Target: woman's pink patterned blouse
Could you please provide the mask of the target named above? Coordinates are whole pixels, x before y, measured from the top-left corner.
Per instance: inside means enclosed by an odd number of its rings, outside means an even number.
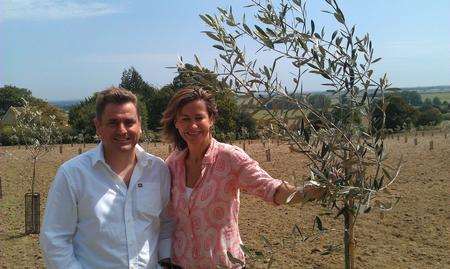
[[[194,268],[215,268],[219,265],[231,268],[239,268],[239,266],[231,264],[227,256],[227,250],[236,258],[244,261],[244,255],[240,247],[242,243],[238,229],[239,195],[239,189],[258,196],[268,202],[272,202],[276,189],[283,182],[273,178],[262,169],[257,162],[249,157],[244,151],[237,147],[219,142],[213,139],[210,146],[205,155],[202,164],[201,176],[196,183],[189,199],[185,196],[186,187],[185,182],[185,158],[187,150],[173,152],[166,161],[169,167],[172,176],[171,205],[171,210],[175,223],[175,228],[172,238],[172,254],[173,262],[187,269]]]

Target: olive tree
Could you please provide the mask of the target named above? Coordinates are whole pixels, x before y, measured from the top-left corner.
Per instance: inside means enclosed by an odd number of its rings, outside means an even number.
[[[269,130],[289,142],[292,151],[305,155],[309,159],[310,179],[313,184],[318,184],[326,188],[326,194],[320,202],[325,206],[336,210],[338,216],[343,218],[343,231],[345,268],[354,268],[355,242],[353,230],[358,216],[361,212],[368,212],[373,208],[383,211],[389,210],[391,205],[374,200],[376,195],[393,183],[399,174],[401,161],[395,166],[387,165],[384,143],[385,100],[384,93],[389,86],[387,75],[376,80],[372,66],[381,59],[374,57],[374,50],[369,35],[357,36],[355,26],[350,27],[341,9],[334,0],[325,0],[326,10],[335,20],[336,29],[330,33],[316,26],[315,21],[308,18],[306,0],[282,0],[276,5],[267,0],[254,0],[247,5],[253,26],[249,25],[245,13],[239,21],[231,9],[218,8],[218,13],[199,15],[209,28],[205,33],[215,43],[213,47],[219,51],[214,70],[218,77],[255,110],[262,110],[272,121]],[[303,81],[313,76],[320,77],[323,89],[331,95],[334,103],[331,113],[312,105],[304,88]],[[310,122],[312,117],[321,123],[320,128]],[[290,78],[283,78],[278,74],[286,73],[287,68]],[[381,116],[373,117],[375,111],[382,111]]]
[[[16,118],[16,122],[13,128],[14,138],[18,143],[20,145],[25,145],[27,151],[32,164],[31,189],[31,211],[35,210],[35,187],[37,175],[36,176],[38,160],[44,155],[51,150],[55,143],[59,142],[61,138],[61,130],[56,121],[56,116],[52,115],[45,115],[36,107],[31,105],[26,101],[24,101],[24,105],[19,109],[19,113]],[[30,218],[32,227],[38,227],[30,229],[29,233],[38,233],[39,229],[39,221],[36,216],[35,212],[32,212]]]

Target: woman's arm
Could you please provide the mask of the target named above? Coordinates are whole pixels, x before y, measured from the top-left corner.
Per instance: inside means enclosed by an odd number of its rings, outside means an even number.
[[[303,188],[298,188],[289,184],[287,182],[272,178],[270,175],[259,166],[258,162],[249,157],[245,152],[235,147],[231,152],[232,159],[228,162],[235,164],[232,166],[238,169],[235,172],[237,176],[238,187],[249,193],[260,197],[268,202],[272,202],[277,205],[288,204],[288,198],[292,198],[289,203],[299,203],[321,198],[325,193],[325,188],[310,180]]]
[[[274,197],[274,201],[277,205],[297,203],[303,202],[307,202],[312,200],[319,199],[325,194],[325,188],[319,185],[312,182],[309,182],[302,187],[296,187],[285,182],[279,186],[276,191]],[[293,198],[288,201],[289,197]]]

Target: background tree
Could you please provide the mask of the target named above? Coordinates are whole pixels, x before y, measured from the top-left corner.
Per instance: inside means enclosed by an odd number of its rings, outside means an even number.
[[[53,120],[57,124],[59,128],[63,129],[67,128],[68,124],[68,117],[66,113],[61,109],[53,105],[52,105],[45,101],[36,98],[34,101],[30,101],[29,105],[32,106],[36,107],[38,110],[42,112],[42,117],[44,121],[48,121]]]
[[[152,113],[150,117],[149,118],[150,120],[149,125],[151,129],[156,131],[161,129],[161,121],[162,115],[164,111],[170,100],[177,90],[177,89],[173,84],[164,85],[161,89],[157,90],[154,98],[154,102],[151,105],[151,109]]]
[[[20,107],[24,106],[27,101],[30,106],[37,106],[41,111],[44,116],[48,115],[52,115],[56,116],[56,122],[62,125],[67,123],[67,118],[65,118],[62,110],[56,107],[41,99],[37,98],[33,96],[31,91],[25,88],[21,88],[11,85],[5,85],[4,87],[0,87],[0,116],[4,115],[11,106],[16,107]]]
[[[441,106],[439,108],[442,114],[449,114],[450,110],[450,106],[448,102],[447,101],[443,101]]]
[[[241,108],[236,116],[236,139],[254,139],[258,137],[257,130],[257,125],[255,120],[250,113],[243,109],[242,110]]]
[[[271,1],[253,0],[247,7],[251,9],[256,25],[252,28],[247,23],[244,15],[238,22],[231,9],[218,8],[218,14],[214,15],[205,14],[200,16],[210,29],[204,33],[215,42],[214,46],[219,52],[216,71],[221,75],[221,79],[237,94],[256,104],[273,119],[273,131],[289,140],[292,150],[304,154],[309,159],[310,177],[313,182],[327,187],[327,194],[322,201],[323,205],[337,210],[337,216],[343,216],[345,268],[354,268],[355,245],[354,234],[355,220],[360,212],[369,212],[373,204],[381,211],[391,207],[372,202],[378,192],[393,183],[399,171],[399,166],[393,167],[386,164],[383,139],[384,135],[385,105],[384,92],[389,86],[386,75],[378,79],[373,78],[372,65],[381,59],[373,57],[373,48],[369,35],[357,36],[355,28],[348,25],[342,11],[334,0],[326,0],[327,10],[336,20],[337,30],[328,35],[307,17],[306,2],[298,0],[282,1],[275,6]],[[302,80],[310,74],[321,77],[324,81],[323,87],[338,99],[337,107],[343,115],[332,120],[311,105],[303,91]],[[288,128],[292,119],[292,111],[282,108],[268,109],[266,105],[274,100],[283,100],[296,106],[297,113],[296,129]],[[289,82],[281,80],[277,75],[283,62],[292,68],[289,73],[293,74]],[[320,119],[325,127],[318,130],[310,123],[308,112]],[[267,65],[259,63],[255,53],[264,53],[265,59],[272,56],[273,62]],[[376,119],[380,122],[379,128],[370,128]],[[377,118],[373,115],[377,110],[381,110],[381,117]],[[362,118],[361,123],[353,119]],[[248,41],[243,49],[243,41]],[[184,72],[192,73],[191,69]]]
[[[130,68],[123,71],[121,79],[119,86],[132,92],[138,97],[138,105],[141,117],[142,127],[145,131],[147,128],[151,129],[155,129],[153,118],[155,113],[152,109],[155,103],[156,88],[152,86],[148,83],[143,80],[142,77],[134,67],[130,67]]]
[[[402,130],[407,129],[413,125],[416,121],[417,115],[417,111],[411,106],[400,96],[396,94],[389,94],[386,98],[386,102],[387,106],[385,109],[385,127],[388,129],[398,131]],[[383,116],[383,112],[381,109],[377,109],[374,114],[377,119],[375,122],[377,123],[376,128],[381,128],[380,123]]]
[[[435,126],[439,124],[443,121],[443,118],[442,114],[438,108],[432,107],[424,107],[419,110],[419,112],[416,121],[417,125],[424,126]]]
[[[43,100],[33,96],[30,90],[9,85],[0,88],[0,118],[5,114],[10,107],[15,107],[17,112],[23,111],[25,104],[28,107],[33,107],[39,111],[40,111],[40,116],[42,121],[51,122],[55,122],[61,130],[63,135],[67,134],[69,132],[68,121],[66,113],[58,107],[54,106]],[[12,124],[4,123],[0,127],[0,144],[5,145],[11,145],[19,141],[12,139],[14,122],[10,123]]]
[[[140,113],[142,124],[142,129],[146,130],[149,122],[151,121],[148,116],[152,111],[146,106],[153,103],[155,99],[155,89],[143,80],[140,74],[132,67],[123,71],[121,79],[120,87],[127,89],[134,93],[138,98],[138,103],[137,103]],[[78,104],[71,107],[69,111],[68,122],[72,129],[72,136],[83,135],[84,142],[94,142],[94,138],[96,134],[95,127],[93,121],[96,113],[95,111],[96,93],[95,93]]]
[[[442,103],[439,97],[435,96],[433,99],[432,104],[437,107],[441,106],[442,104]]]
[[[128,90],[133,92],[134,94],[139,95],[144,98],[151,98],[154,94],[156,90],[156,88],[151,86],[151,85],[143,80],[141,75],[139,73],[134,67],[130,67],[130,68],[124,70],[122,74],[121,81],[122,82],[118,85],[121,87]]]
[[[402,90],[404,91],[399,91],[398,93],[409,105],[414,106],[420,106],[423,104],[421,96],[417,91],[406,91]]]
[[[78,104],[70,108],[69,113],[69,118],[68,122],[71,127],[72,131],[72,136],[76,136],[80,134],[87,138],[87,141],[91,141],[96,134],[95,125],[94,127],[93,120],[95,117],[95,106],[96,94],[86,98]]]
[[[24,105],[26,100],[27,101],[31,101],[35,99],[34,98],[30,90],[24,88],[20,88],[12,85],[4,85],[6,86],[0,88],[0,116],[3,116],[11,106],[18,107],[20,107]]]
[[[315,93],[308,96],[308,102],[316,109],[320,111],[327,111],[331,106],[331,104],[332,102],[330,97],[322,93]]]

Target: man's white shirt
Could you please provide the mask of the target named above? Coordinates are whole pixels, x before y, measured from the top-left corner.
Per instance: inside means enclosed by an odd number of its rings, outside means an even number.
[[[58,170],[49,192],[40,239],[47,267],[68,269],[77,268],[156,268],[159,259],[170,257],[172,223],[167,216],[165,208],[170,198],[170,173],[163,160],[144,151],[140,146],[136,145],[137,162],[132,174],[128,188],[120,177],[106,164],[103,153],[103,147],[101,142],[97,147],[66,162]]]

